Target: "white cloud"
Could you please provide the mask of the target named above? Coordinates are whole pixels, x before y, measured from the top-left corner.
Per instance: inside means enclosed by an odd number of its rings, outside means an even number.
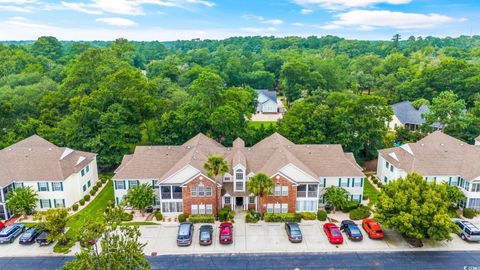
[[[413,13],[396,12],[385,10],[353,10],[335,15],[336,20],[320,27],[326,30],[336,29],[344,27],[355,27],[362,30],[371,30],[377,28],[413,29],[418,29],[431,28],[443,24],[455,21],[453,18],[443,15],[433,13],[429,14]]]
[[[378,4],[391,4],[396,5],[409,3],[413,0],[293,0],[293,2],[302,6],[310,7],[311,6],[318,6],[318,7],[330,10],[338,10],[356,8],[363,8],[372,6]]]
[[[38,1],[36,0],[0,0],[0,3],[6,3],[19,5],[26,4],[30,4],[35,3]]]
[[[299,22],[296,22],[291,24],[294,26],[304,26],[304,24]]]
[[[283,21],[279,19],[274,19],[270,20],[265,20],[261,22],[265,24],[275,25],[279,25],[283,24]]]
[[[46,28],[50,27],[44,24],[36,23],[35,23],[24,17],[20,17],[16,16],[17,17],[11,17],[7,19],[4,23],[4,24],[9,25],[2,28],[3,29],[7,29],[10,27],[14,26],[28,28],[33,28],[37,29],[42,28]]]
[[[18,12],[23,13],[32,13],[34,10],[35,9],[31,6],[23,6],[5,5],[0,5],[0,11]]]
[[[314,11],[311,9],[301,9],[301,14],[305,15],[310,14]]]
[[[69,2],[61,1],[61,7],[65,9],[69,9],[89,14],[98,14],[109,13],[127,15],[136,16],[141,15],[145,15],[144,5],[154,5],[164,7],[170,7],[185,8],[189,5],[201,5],[209,7],[215,6],[214,2],[203,0],[92,0],[89,2]]]
[[[115,17],[116,18],[99,18],[95,20],[98,22],[99,22],[114,26],[118,26],[127,27],[136,25],[136,22],[127,19]]]

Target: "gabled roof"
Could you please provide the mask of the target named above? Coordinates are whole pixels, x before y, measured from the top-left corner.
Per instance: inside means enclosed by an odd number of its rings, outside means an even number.
[[[59,147],[51,143],[37,135],[34,135],[19,142],[0,150],[0,186],[4,186],[9,184],[13,181],[37,181],[41,180],[56,181],[64,180],[74,173],[78,172],[85,166],[95,159],[96,154],[86,152],[78,151],[63,147]]]
[[[430,113],[429,108],[425,105],[423,104],[418,110],[414,108],[410,101],[404,101],[392,105],[392,108],[396,117],[397,117],[402,124],[412,124],[419,125],[425,123],[425,120],[422,114],[428,114]]]
[[[277,103],[277,95],[275,91],[271,91],[266,89],[257,89],[256,91],[258,94],[259,98],[259,102],[263,104],[269,100],[273,101],[273,102]],[[261,100],[261,95],[265,96],[266,99],[265,100]]]
[[[466,179],[474,179],[480,175],[480,147],[468,144],[455,138],[443,133],[440,131],[436,131],[415,143],[408,144],[408,147],[403,146],[380,150],[380,155],[396,167],[408,172],[417,172],[423,175],[428,176],[436,175],[440,176],[459,175]]]
[[[278,133],[274,133],[252,147],[245,147],[243,140],[237,138],[234,142],[232,148],[224,147],[203,135],[198,135],[181,146],[138,146],[133,155],[125,157],[120,166],[116,171],[115,179],[159,179],[161,183],[188,165],[204,174],[208,173],[203,168],[210,155],[222,155],[230,166],[230,170],[239,164],[247,169],[247,174],[261,172],[271,175],[279,172],[289,164],[293,165],[304,173],[317,180],[321,177],[336,176],[363,176],[362,170],[355,161],[352,154],[345,154],[340,145],[296,145]],[[300,177],[296,181],[301,181]],[[178,179],[180,183],[183,181]]]

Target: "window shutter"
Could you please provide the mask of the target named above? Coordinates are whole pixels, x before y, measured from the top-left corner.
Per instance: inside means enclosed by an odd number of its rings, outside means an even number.
[[[128,189],[132,188],[131,187],[130,183],[131,184],[130,180],[129,179],[128,184]]]
[[[153,179],[151,184],[153,190],[155,187],[155,180],[154,181]]]
[[[63,188],[63,182],[60,182],[61,191],[65,190]]]
[[[47,181],[46,183],[47,191],[49,191],[49,186]]]
[[[137,186],[141,185],[140,184],[140,180],[136,180],[137,182]]]
[[[40,207],[43,208],[43,202],[40,198],[39,203],[40,201]]]
[[[364,179],[365,178],[361,178],[360,187],[363,187]]]
[[[347,189],[349,186],[350,182],[350,178],[347,178]]]
[[[123,180],[123,189],[126,189],[126,180]]]
[[[65,207],[65,199],[62,199],[63,207]]]
[[[40,191],[40,184],[41,183],[37,182],[38,191]]]
[[[48,199],[49,203],[49,208],[51,208],[51,199]]]
[[[338,186],[341,187],[341,178],[339,178],[338,182]]]
[[[56,208],[57,203],[57,199],[54,199],[54,207]]]
[[[359,198],[360,204],[362,201],[362,195],[360,193]]]
[[[451,185],[452,177],[449,177],[449,187]]]
[[[355,178],[352,178],[352,187],[355,187]]]
[[[326,185],[326,178],[324,178],[323,181],[323,186],[325,189]]]
[[[116,191],[117,187],[117,181],[115,179],[114,184],[114,188]]]

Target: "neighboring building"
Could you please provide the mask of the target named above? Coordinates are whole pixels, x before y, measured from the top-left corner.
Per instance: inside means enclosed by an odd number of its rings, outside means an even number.
[[[59,147],[36,135],[30,137],[10,146],[0,150],[0,218],[7,219],[10,214],[5,205],[6,197],[9,192],[16,188],[30,186],[37,192],[39,199],[37,210],[44,210],[49,208],[62,207],[69,207],[88,193],[98,180],[96,154],[78,151],[63,147]]]
[[[316,211],[323,202],[323,194],[326,186],[342,186],[350,192],[349,200],[362,201],[364,174],[351,153],[344,153],[341,145],[296,145],[280,135],[276,133],[251,147],[245,147],[244,141],[237,137],[232,146],[227,148],[202,134],[196,136],[180,146],[137,146],[133,154],[125,156],[114,177],[115,199],[117,204],[121,201],[131,187],[143,183],[149,183],[154,187],[157,198],[155,204],[164,215],[193,214],[214,214],[223,207],[230,207],[240,210],[264,208],[265,212],[289,212]],[[261,205],[256,197],[246,191],[246,185],[250,178],[260,172],[267,174],[275,183],[274,193]],[[231,170],[217,179],[209,178],[203,167],[210,155],[222,155],[229,164]]]
[[[262,89],[260,90],[256,90],[257,94],[258,94],[257,101],[257,106],[256,113],[272,113],[274,114],[279,112],[278,110],[277,95],[275,91],[271,91]]]
[[[420,125],[426,123],[423,115],[431,113],[426,105],[422,105],[418,110],[412,105],[410,101],[401,102],[391,105],[394,113],[393,118],[388,124],[389,129],[393,131],[398,127],[408,127],[411,131],[415,131]]]
[[[480,146],[470,145],[454,138],[439,131],[435,131],[416,143],[405,144],[399,147],[380,150],[378,159],[377,172],[378,178],[384,183],[406,176],[409,172],[416,172],[422,175],[427,181],[446,182],[453,186],[458,186],[468,198],[466,202],[462,204],[462,207],[480,209]]]

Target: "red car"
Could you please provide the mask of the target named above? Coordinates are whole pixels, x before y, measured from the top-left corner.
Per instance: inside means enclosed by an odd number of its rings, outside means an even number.
[[[343,242],[343,237],[338,226],[333,223],[325,223],[323,227],[324,229],[325,234],[326,234],[328,239],[331,244],[342,244]]]
[[[0,230],[2,230],[5,226],[5,224],[4,223],[0,221]]]
[[[229,244],[233,242],[233,226],[231,223],[227,222],[223,222],[220,226],[219,240],[221,244]]]
[[[367,233],[370,239],[382,239],[384,236],[382,229],[379,223],[370,218],[368,218],[362,220],[362,226]]]

